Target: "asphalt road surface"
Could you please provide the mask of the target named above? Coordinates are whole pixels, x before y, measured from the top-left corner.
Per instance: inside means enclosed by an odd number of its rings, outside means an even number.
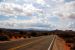
[[[0,50],[50,50],[48,49],[52,46],[50,46],[53,40],[54,36],[55,35],[52,35],[48,36],[44,36],[31,38],[18,40],[16,41],[11,41],[3,43],[0,43]]]

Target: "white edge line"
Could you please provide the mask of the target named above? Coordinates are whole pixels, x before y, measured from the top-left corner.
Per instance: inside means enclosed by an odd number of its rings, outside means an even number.
[[[50,50],[55,38],[55,35],[48,49],[49,50]]]

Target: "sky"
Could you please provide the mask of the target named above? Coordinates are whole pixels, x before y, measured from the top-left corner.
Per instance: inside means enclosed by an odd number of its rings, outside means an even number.
[[[57,29],[64,30],[75,30],[75,0],[0,0],[0,28],[5,28],[20,29],[38,29],[41,30],[39,29],[46,30],[53,30]]]

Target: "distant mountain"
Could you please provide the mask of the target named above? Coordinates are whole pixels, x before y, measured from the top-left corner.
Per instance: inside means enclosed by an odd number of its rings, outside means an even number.
[[[41,29],[31,28],[21,29],[17,29],[5,28],[0,28],[0,30],[9,31],[51,31],[53,30]]]

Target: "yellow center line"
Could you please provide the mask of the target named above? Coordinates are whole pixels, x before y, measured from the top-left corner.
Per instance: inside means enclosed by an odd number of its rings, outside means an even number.
[[[19,48],[24,47],[31,44],[44,39],[45,38],[38,40],[36,40],[26,44],[25,46],[25,44],[23,45],[18,46],[13,48],[7,49],[10,50],[15,50]]]

